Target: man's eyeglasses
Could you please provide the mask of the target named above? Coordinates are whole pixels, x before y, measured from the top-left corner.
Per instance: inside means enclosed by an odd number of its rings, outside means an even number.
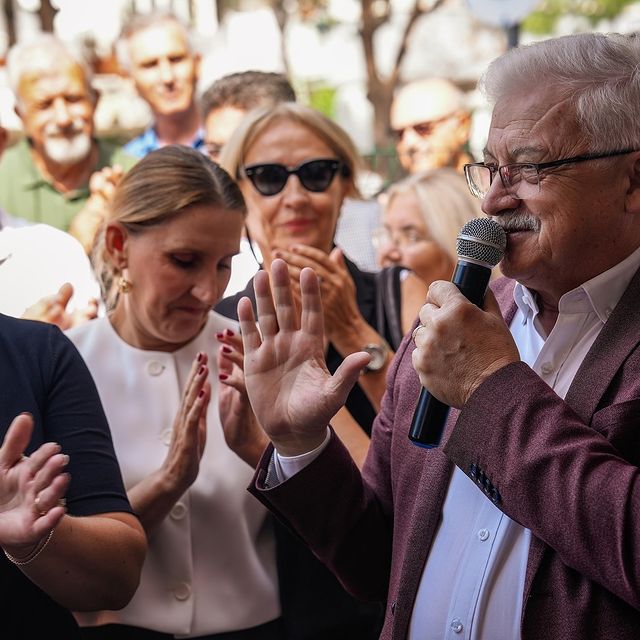
[[[296,175],[304,188],[312,192],[322,192],[327,190],[339,169],[343,178],[350,175],[349,167],[339,160],[333,159],[314,159],[302,163],[295,167],[291,168],[284,165],[275,163],[255,164],[241,168],[241,174],[249,179],[257,191],[264,196],[272,196],[282,192],[291,174]]]
[[[405,248],[416,244],[425,240],[425,238],[417,229],[410,227],[400,229],[392,234],[388,228],[384,227],[380,227],[373,230],[371,238],[374,248],[378,251],[390,245],[396,248]]]
[[[429,121],[425,121],[409,125],[404,127],[391,130],[391,134],[399,141],[404,135],[405,131],[412,130],[419,136],[424,138],[432,134],[437,127],[452,118],[456,113],[450,113],[442,117]]]
[[[541,163],[515,163],[498,166],[494,164],[474,163],[464,165],[464,171],[468,186],[472,194],[479,199],[483,199],[487,196],[496,174],[499,174],[504,188],[509,195],[519,199],[524,199],[534,196],[539,193],[540,185],[540,171],[549,168],[623,155],[637,151],[631,148],[624,150],[593,154],[587,154],[559,160]]]

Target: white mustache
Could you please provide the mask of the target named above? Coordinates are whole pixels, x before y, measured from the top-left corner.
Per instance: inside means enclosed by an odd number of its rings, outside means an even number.
[[[491,219],[500,225],[505,232],[524,231],[530,231],[539,232],[541,225],[538,219],[526,213],[516,213],[514,214],[491,217]]]
[[[83,133],[84,124],[82,118],[75,118],[68,127],[64,128],[60,127],[55,123],[51,122],[46,125],[44,129],[44,134],[48,137],[56,137],[72,135]]]

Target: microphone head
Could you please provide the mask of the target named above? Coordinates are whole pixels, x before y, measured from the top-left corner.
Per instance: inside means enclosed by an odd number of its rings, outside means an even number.
[[[506,235],[502,227],[492,219],[486,218],[477,218],[469,221],[463,226],[457,238],[457,246],[456,251],[459,258],[467,259],[493,267],[498,264],[503,257],[506,247]]]

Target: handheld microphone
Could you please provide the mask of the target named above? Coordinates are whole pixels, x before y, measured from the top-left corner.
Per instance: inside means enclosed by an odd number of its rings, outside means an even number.
[[[457,238],[457,249],[458,261],[451,280],[469,301],[478,306],[482,305],[492,268],[502,259],[506,246],[506,234],[499,224],[488,218],[472,219],[464,225]],[[433,448],[439,445],[450,407],[434,397],[424,386],[421,391],[410,429],[409,438],[413,444],[426,448]]]

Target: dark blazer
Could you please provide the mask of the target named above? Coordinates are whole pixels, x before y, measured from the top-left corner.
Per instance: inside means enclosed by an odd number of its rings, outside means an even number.
[[[521,628],[523,640],[609,639],[628,640],[640,638],[640,319],[637,302],[640,297],[640,275],[638,271],[578,370],[565,400],[560,399],[525,363],[513,363],[490,376],[474,393],[461,412],[451,411],[442,448],[427,450],[413,446],[406,437],[421,385],[411,363],[412,341],[406,336],[389,373],[388,386],[381,411],[374,425],[372,446],[361,476],[336,436],[314,462],[288,481],[271,489],[264,488],[271,448],[265,453],[250,490],[303,537],[353,594],[368,598],[388,598],[382,639],[405,639],[421,576],[440,517],[454,463],[472,478],[505,514],[531,530],[532,536],[525,582]],[[507,323],[514,317],[513,282],[503,279],[493,285]]]

